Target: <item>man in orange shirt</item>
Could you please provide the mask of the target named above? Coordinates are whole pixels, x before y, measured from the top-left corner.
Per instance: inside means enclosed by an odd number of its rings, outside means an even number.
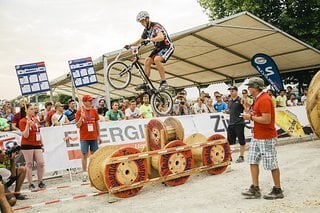
[[[87,162],[89,147],[92,155],[98,148],[98,143],[101,144],[100,132],[99,123],[99,117],[96,109],[93,108],[92,103],[93,98],[89,95],[85,95],[82,99],[83,105],[76,113],[76,125],[79,129],[80,135],[80,144],[82,155],[82,166],[83,176],[82,181],[84,182],[88,181],[87,166]]]
[[[280,172],[277,159],[277,153],[275,149],[275,145],[277,140],[277,133],[275,127],[275,112],[272,100],[268,94],[262,91],[264,87],[264,80],[257,77],[249,78],[249,81],[247,85],[250,93],[254,97],[253,111],[252,111],[243,115],[244,120],[251,120],[254,122],[253,133],[253,137],[250,144],[248,159],[250,166],[252,180],[252,184],[249,189],[241,193],[248,198],[260,198],[261,196],[259,185],[259,164],[261,160],[265,169],[271,171],[273,179],[274,185],[271,192],[262,198],[270,200],[276,199],[280,199],[284,197],[280,183]]]

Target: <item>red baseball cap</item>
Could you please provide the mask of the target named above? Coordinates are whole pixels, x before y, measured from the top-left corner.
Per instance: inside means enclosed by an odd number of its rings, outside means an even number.
[[[83,102],[90,101],[94,100],[93,99],[90,95],[84,95],[82,99]]]

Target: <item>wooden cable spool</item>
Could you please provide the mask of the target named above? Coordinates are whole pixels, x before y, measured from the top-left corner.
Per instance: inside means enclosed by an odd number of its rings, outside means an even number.
[[[230,160],[231,153],[230,151],[230,147],[227,141],[226,140],[224,144],[222,144],[212,145],[203,147],[195,148],[192,149],[193,156],[195,161],[195,167],[197,167],[209,165],[217,165]],[[215,134],[207,138],[203,135],[199,133],[196,133],[191,135],[184,140],[185,143],[189,145],[195,145],[193,144],[203,143],[207,141],[211,141],[216,140],[225,139],[225,137],[219,134]],[[228,166],[224,166],[220,167],[208,170],[209,173],[215,175],[215,174],[219,174],[225,171],[227,167]]]
[[[183,140],[184,136],[184,131],[182,125],[180,121],[174,118],[169,117],[163,122],[159,120],[155,119],[150,120],[147,125],[146,130],[147,128],[147,134],[148,138],[146,139],[148,144],[148,146],[151,151],[156,150],[162,149],[169,142],[175,140]],[[164,131],[164,134],[161,134],[161,131]]]
[[[312,129],[315,134],[319,137],[320,137],[320,83],[319,85],[320,77],[320,72],[317,72],[310,83],[308,90],[307,98],[306,103],[306,109],[309,122]]]
[[[227,161],[230,161],[231,157],[231,152],[229,143],[226,140],[226,143],[218,145],[213,145],[206,147],[202,150],[203,164],[206,165],[216,164],[220,164]],[[220,174],[224,172],[227,169],[228,165],[220,167],[208,170],[208,173],[214,175]],[[222,135],[218,134],[214,134],[207,138],[208,141],[218,140],[220,139],[224,139],[226,138]]]
[[[167,176],[167,175],[180,173],[184,171],[192,169],[194,166],[194,161],[193,157],[192,152],[191,150],[180,151],[176,150],[178,151],[174,153],[160,155],[156,156],[153,156],[151,162],[154,169],[158,170],[160,176]],[[170,186],[175,186],[180,185],[185,183],[189,177],[190,176],[186,176],[184,177],[177,177],[176,179],[165,181],[166,184]],[[165,147],[165,148],[169,148],[182,146],[187,145],[181,140],[176,140],[169,142]]]
[[[147,159],[128,160],[118,163],[108,164],[109,158],[122,156],[139,153],[141,152],[137,149],[132,147],[120,147],[122,148],[106,146],[101,148],[96,152],[92,155],[92,159],[90,159],[89,170],[89,177],[91,182],[93,186],[99,190],[104,191],[110,191],[111,188],[116,187],[123,185],[127,185],[132,184],[136,182],[144,181],[148,178],[147,163]],[[117,197],[124,198],[131,197],[137,194],[143,187],[136,188],[118,192],[114,194]]]

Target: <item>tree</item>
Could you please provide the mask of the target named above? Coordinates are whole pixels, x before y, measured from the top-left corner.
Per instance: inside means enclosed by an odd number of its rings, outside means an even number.
[[[211,20],[219,19],[228,16],[244,11],[248,11],[256,16],[286,32],[293,36],[318,49],[320,49],[320,0],[198,0],[201,7],[203,7]],[[303,70],[305,71],[288,73],[281,75],[284,82],[299,82],[299,92],[302,92],[302,88],[309,84],[312,78],[311,78],[318,70]]]
[[[243,11],[247,11],[266,21],[297,38],[320,50],[320,0],[198,0],[200,6],[204,8],[210,19],[213,20],[232,15]]]

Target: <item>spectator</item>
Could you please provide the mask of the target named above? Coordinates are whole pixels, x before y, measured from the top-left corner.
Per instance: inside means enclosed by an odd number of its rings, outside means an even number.
[[[136,102],[137,108],[140,108],[141,104],[141,97],[139,96],[136,98]]]
[[[306,104],[307,97],[308,91],[307,87],[305,90],[304,88],[304,93],[302,97],[301,98],[301,104],[304,105]]]
[[[76,125],[79,129],[80,135],[80,145],[82,156],[82,181],[87,183],[88,179],[87,166],[87,162],[89,147],[92,155],[98,148],[98,144],[101,144],[100,132],[99,121],[99,117],[96,109],[93,108],[92,103],[93,98],[89,95],[85,95],[82,99],[83,105],[77,112],[75,117],[76,119]]]
[[[7,200],[5,195],[5,191],[4,186],[0,180],[0,212],[5,213],[13,213],[13,210]]]
[[[75,115],[77,111],[76,106],[76,104],[74,100],[73,99],[69,99],[68,102],[68,109],[65,110],[64,113],[68,120],[71,124],[75,124]]]
[[[19,168],[16,168],[16,163],[15,165],[14,159],[17,153],[16,152],[9,154],[6,153],[5,150],[0,150],[0,174],[3,179],[2,181],[4,182],[5,192],[8,193],[6,197],[10,205],[13,206],[15,205],[17,200],[25,200],[26,196],[22,195],[20,192],[21,187],[24,181],[26,174],[26,168],[23,166],[19,166]],[[13,183],[15,183],[15,187],[14,194],[8,194],[10,193],[9,188]],[[7,178],[4,178],[4,173],[9,174],[11,175]],[[8,143],[17,143],[15,142],[9,142],[5,145],[8,146]]]
[[[226,103],[222,100],[222,95],[220,94],[218,94],[214,97],[216,97],[216,103],[214,105],[214,109],[218,112],[222,112],[228,109],[228,107]]]
[[[244,107],[244,110],[247,111],[249,110],[253,103],[253,99],[249,96],[248,91],[247,89],[243,89],[242,92],[242,96],[241,103]]]
[[[295,94],[291,94],[289,100],[287,100],[287,106],[297,106],[298,105],[298,101],[295,96]]]
[[[0,118],[0,131],[10,131],[10,126],[5,118]]]
[[[136,101],[135,100],[131,100],[130,102],[130,106],[125,110],[125,116],[127,120],[135,119],[140,117],[140,111],[137,107],[136,105]]]
[[[195,114],[208,113],[208,110],[205,104],[204,103],[204,99],[201,99],[200,96],[197,100],[197,101],[193,106],[193,113]]]
[[[189,110],[188,109],[186,100],[184,96],[180,94],[179,97],[178,95],[175,101],[175,104],[173,106],[173,115],[187,115],[189,114]]]
[[[35,116],[40,122],[40,116],[39,105],[37,104],[32,105],[34,106],[34,110]]]
[[[5,108],[5,113],[3,118],[6,118],[7,120],[8,125],[9,123],[10,129],[11,131],[12,129],[12,123],[14,116],[14,114],[12,112],[12,107],[11,105],[6,107]]]
[[[34,115],[34,107],[27,103],[26,108],[21,108],[21,119],[19,125],[21,132],[21,149],[24,157],[26,161],[26,168],[27,172],[26,173],[27,179],[29,183],[29,187],[30,191],[35,190],[35,186],[32,182],[32,170],[34,160],[37,166],[38,187],[42,189],[46,186],[43,181],[44,169],[44,161],[43,154],[44,150],[40,134],[40,123]]]
[[[59,126],[66,125],[70,123],[67,117],[63,112],[64,110],[63,105],[59,102],[58,101],[55,105],[55,111],[56,111],[54,115],[53,113],[51,120],[52,118],[51,124],[52,122],[52,126]]]
[[[263,197],[268,200],[279,199],[284,197],[281,187],[280,180],[280,171],[278,165],[277,154],[275,145],[277,141],[277,132],[275,126],[275,110],[270,96],[263,92],[264,84],[264,80],[257,77],[249,78],[248,86],[250,93],[255,99],[255,103],[252,111],[243,115],[244,120],[251,120],[254,122],[253,133],[253,137],[250,143],[248,161],[250,165],[251,179],[252,183],[249,189],[241,193],[247,198],[256,199],[261,197],[261,194],[259,186],[259,164],[261,160],[265,169],[271,171],[273,181],[274,185],[271,192]]]
[[[287,89],[286,94],[287,100],[289,100],[292,93],[293,93],[293,89],[292,86],[288,86]]]
[[[143,97],[143,103],[140,107],[139,109],[141,114],[141,117],[144,118],[151,118],[155,117],[153,110],[150,104],[149,103],[149,96],[148,94],[144,94]]]
[[[27,104],[27,100],[26,99],[22,99],[20,102],[20,111],[14,114],[14,116],[12,122],[12,130],[20,131],[18,130],[20,130],[19,127],[19,122],[21,118],[21,109]]]
[[[274,91],[270,89],[268,89],[267,92],[270,97],[271,97],[273,104],[274,107],[276,107],[277,102],[275,96],[274,95]]]
[[[241,114],[242,114],[245,108],[245,106],[241,103],[245,103],[247,102],[242,102],[240,97],[238,95],[238,89],[236,86],[232,86],[228,89],[230,92],[231,97],[230,99],[227,112],[228,113],[230,114],[230,120],[227,131],[227,138],[230,145],[234,145],[236,143],[236,139],[237,137],[240,145],[240,151],[238,159],[237,158],[236,163],[239,163],[244,162],[245,144],[246,144],[244,132],[245,125],[244,120]]]
[[[129,108],[130,104],[129,100],[128,99],[124,99],[126,100],[123,100],[121,111],[124,113],[122,114],[125,114],[125,110]]]
[[[45,103],[45,107],[44,111],[41,111],[39,115],[39,120],[42,127],[46,126],[46,119],[47,115],[51,110],[52,106],[52,102],[47,102]]]
[[[286,90],[281,90],[280,92],[280,96],[279,94],[276,98],[277,107],[286,107],[287,98],[286,95]]]
[[[104,108],[100,107],[102,108],[98,108],[97,110],[99,118],[99,120],[100,122],[105,121],[106,121],[104,115],[105,115],[104,110]]]
[[[103,115],[104,117],[105,113],[109,110],[108,109],[105,104],[105,100],[104,99],[100,99],[98,103],[98,108],[97,107],[98,111],[99,111],[104,114]],[[99,109],[102,109],[102,111],[100,110]]]
[[[206,103],[206,107],[207,107],[209,113],[211,113],[216,112],[213,105],[213,100],[210,98],[208,98]]]
[[[108,111],[105,115],[106,121],[115,121],[122,120],[124,119],[124,115],[120,109],[119,111],[119,103],[117,101],[113,101],[112,104],[111,109],[112,107],[112,109]]]
[[[56,110],[54,109],[52,109],[52,104],[50,108],[51,110],[46,114],[45,121],[45,126],[47,127],[52,126],[52,117],[56,112]]]

